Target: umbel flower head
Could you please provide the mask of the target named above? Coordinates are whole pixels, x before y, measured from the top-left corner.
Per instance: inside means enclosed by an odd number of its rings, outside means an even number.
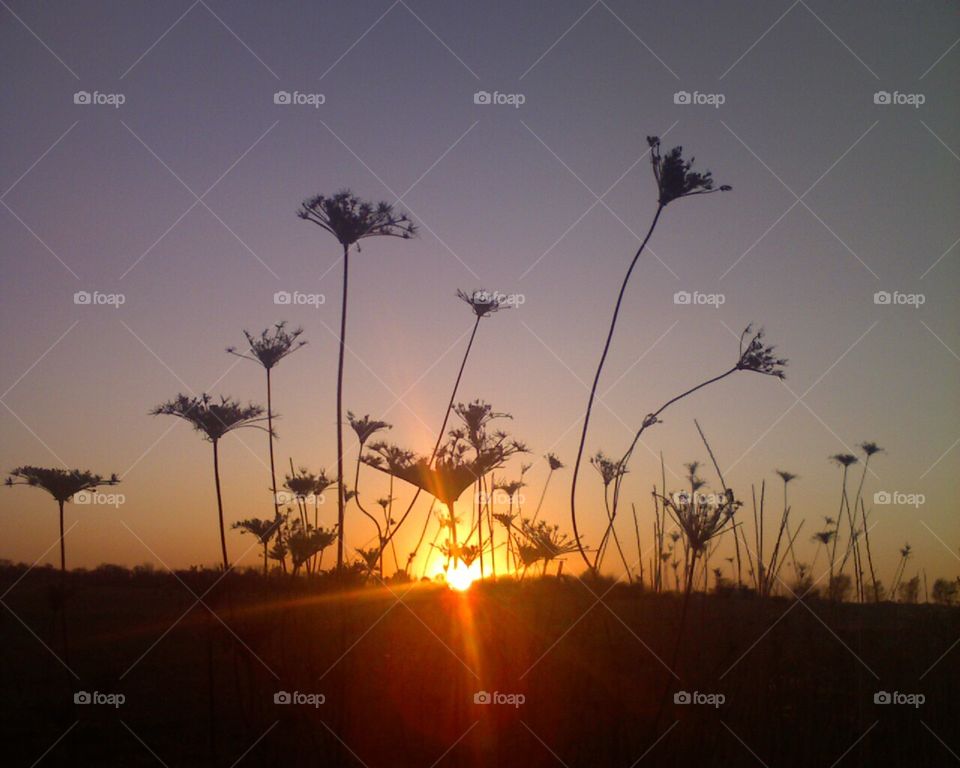
[[[614,461],[606,456],[601,450],[590,459],[591,464],[595,467],[600,474],[605,487],[610,485],[614,481],[626,474],[628,470],[619,462]]]
[[[257,428],[267,430],[259,423],[266,420],[263,407],[252,403],[245,405],[225,396],[221,396],[218,402],[205,393],[195,397],[179,394],[175,399],[159,405],[150,412],[151,415],[171,415],[184,419],[189,423],[209,441],[215,442],[231,431],[242,428]]]
[[[702,173],[692,170],[694,159],[684,160],[681,146],[677,146],[668,151],[665,155],[661,154],[659,137],[648,136],[647,140],[650,147],[653,172],[658,185],[660,206],[665,206],[674,200],[683,197],[720,191],[728,191],[733,188],[728,185],[714,186],[714,181],[709,170]]]
[[[24,466],[13,469],[5,482],[6,486],[23,485],[41,488],[46,491],[58,502],[68,502],[76,494],[86,490],[92,490],[102,485],[117,485],[120,481],[117,475],[113,474],[108,478],[83,470],[71,470],[30,466]]]
[[[490,292],[482,289],[473,291],[470,295],[458,288],[456,296],[469,305],[477,317],[480,318],[490,315],[502,309],[509,308],[509,305],[505,304],[505,296],[496,292]]]
[[[846,468],[858,462],[857,457],[851,454],[835,454],[830,457],[830,460],[843,467]]]
[[[292,331],[286,331],[286,321],[282,321],[274,325],[273,330],[265,329],[258,338],[247,331],[243,331],[248,343],[248,350],[244,352],[239,351],[236,347],[229,347],[225,350],[233,355],[260,363],[265,369],[269,370],[276,366],[281,360],[307,343],[306,341],[298,341],[298,337],[303,333],[303,328],[298,327]]]
[[[361,447],[375,434],[383,430],[387,430],[393,428],[390,424],[385,422],[371,419],[368,413],[361,418],[356,417],[352,411],[347,411],[347,418],[350,425],[357,435]]]
[[[555,471],[560,469],[564,467],[564,465],[554,453],[548,453],[544,456],[547,460],[551,471]]]
[[[782,380],[785,376],[784,369],[788,362],[785,358],[775,357],[775,347],[764,342],[765,331],[761,328],[754,332],[752,323],[743,330],[740,339],[740,355],[736,366],[738,370],[750,371],[772,376]]]
[[[311,496],[319,497],[334,481],[327,477],[323,468],[318,474],[314,474],[304,467],[300,467],[296,473],[285,475],[284,487],[288,490],[298,499],[305,499]]]
[[[362,460],[366,464],[418,487],[448,506],[452,506],[467,488],[474,484],[479,478],[502,465],[508,456],[507,452],[501,447],[484,450],[470,460],[460,455],[442,455],[432,467],[428,457],[416,457],[409,452],[393,451],[389,461],[380,444],[374,444],[370,447],[377,453],[365,455]]]
[[[316,224],[330,233],[343,245],[348,247],[367,237],[384,236],[408,239],[416,235],[416,227],[405,214],[396,212],[392,205],[385,202],[373,203],[361,199],[348,190],[342,190],[331,196],[317,195],[304,201],[297,213],[298,217]]]

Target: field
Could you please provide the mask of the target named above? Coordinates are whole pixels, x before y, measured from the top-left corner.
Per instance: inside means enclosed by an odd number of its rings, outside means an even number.
[[[670,671],[683,597],[651,594],[606,580],[547,579],[479,584],[462,594],[434,584],[399,583],[337,591],[321,579],[293,580],[250,573],[184,572],[169,574],[113,569],[68,573],[60,622],[60,574],[52,569],[8,566],[0,574],[5,609],[0,615],[4,765],[161,765],[572,766],[680,766],[951,765],[956,757],[960,652],[947,652],[960,636],[960,610],[930,605],[850,604],[694,592],[673,675]],[[876,704],[875,693],[912,694],[911,703]],[[100,703],[74,703],[81,691],[98,694]],[[279,692],[289,693],[293,703],[274,703]],[[674,703],[686,691],[694,703]],[[494,701],[476,703],[482,690]]]

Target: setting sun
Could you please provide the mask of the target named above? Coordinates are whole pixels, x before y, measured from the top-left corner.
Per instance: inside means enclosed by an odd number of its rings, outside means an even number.
[[[456,565],[449,569],[446,574],[446,583],[452,589],[458,591],[464,591],[468,590],[478,575],[472,566],[468,566],[461,561],[457,561]]]

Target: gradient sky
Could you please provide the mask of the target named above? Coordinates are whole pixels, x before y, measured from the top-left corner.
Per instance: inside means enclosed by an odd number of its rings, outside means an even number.
[[[303,326],[309,345],[276,369],[279,460],[335,471],[334,390],[341,273],[336,242],[293,214],[304,196],[348,186],[362,196],[399,203],[422,226],[419,239],[367,241],[352,263],[345,407],[394,423],[390,440],[428,453],[470,329],[471,316],[454,291],[481,288],[524,295],[523,306],[483,321],[458,399],[481,397],[515,416],[510,428],[539,456],[550,450],[572,464],[588,390],[620,280],[655,208],[656,192],[645,156],[648,133],[682,145],[734,191],[670,205],[634,275],[595,406],[587,450],[620,454],[644,416],[671,396],[733,364],[739,330],[753,320],[790,360],[787,382],[741,373],[667,411],[635,456],[625,491],[641,512],[646,548],[653,519],[649,496],[663,452],[674,489],[689,459],[707,460],[692,420],[698,418],[739,496],[781,467],[801,475],[791,489],[795,520],[805,518],[801,560],[814,556],[809,538],[837,508],[840,474],[827,457],[873,439],[887,450],[872,462],[866,490],[924,494],[923,506],[873,506],[871,539],[882,579],[889,582],[900,548],[908,540],[928,577],[957,575],[960,345],[958,207],[960,200],[960,10],[955,2],[745,2],[627,3],[622,0],[466,3],[414,0],[343,3],[9,3],[0,8],[2,237],[0,467],[67,465],[123,475],[121,508],[68,506],[68,565],[215,563],[218,554],[210,448],[184,425],[146,413],[179,391],[209,391],[263,401],[263,371],[223,351],[281,318]],[[2,559],[54,561],[55,505],[41,492],[18,488],[1,492]],[[227,521],[270,513],[265,438],[251,431],[226,441],[222,453]],[[581,488],[587,544],[600,538],[600,480],[588,465]],[[568,530],[569,468],[551,485],[545,516]],[[325,295],[322,307],[277,307],[272,295],[281,290]],[[76,291],[124,294],[123,307],[75,305]],[[677,290],[724,295],[722,307],[675,305]],[[324,94],[322,106],[273,104],[279,90]],[[523,106],[474,104],[478,90],[524,95]],[[875,304],[876,291],[923,294],[923,306]],[[80,90],[125,96],[123,106],[73,104]],[[680,90],[724,96],[722,106],[674,104]],[[923,105],[873,103],[876,91],[923,95]],[[348,517],[348,545],[360,546],[371,533],[354,510]],[[547,472],[541,459],[527,475],[534,501]],[[360,486],[371,502],[386,486],[371,471]],[[234,558],[252,542],[229,533]]]

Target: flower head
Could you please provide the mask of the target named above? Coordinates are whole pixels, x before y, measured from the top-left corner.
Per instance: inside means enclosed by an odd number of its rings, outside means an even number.
[[[551,471],[555,471],[560,469],[565,466],[559,459],[556,455],[552,453],[548,453],[545,457],[547,460]]]
[[[281,321],[275,325],[272,331],[265,329],[258,338],[247,331],[243,331],[248,343],[248,350],[244,352],[238,351],[236,347],[227,347],[226,352],[242,358],[258,362],[268,371],[278,364],[281,360],[306,344],[306,341],[298,341],[299,336],[303,333],[303,328],[297,328],[292,331],[286,331],[286,321]]]
[[[504,302],[505,297],[501,294],[484,290],[475,290],[470,295],[458,289],[457,296],[462,300],[469,305],[478,318],[481,318],[494,313],[498,311],[510,307]]]
[[[416,235],[416,228],[406,214],[396,212],[392,205],[385,202],[373,203],[360,199],[347,189],[330,196],[317,195],[304,201],[297,213],[299,218],[312,222],[334,235],[341,244],[349,247],[365,237],[386,236],[408,239]]]
[[[616,462],[609,458],[601,451],[590,459],[591,464],[595,467],[600,474],[605,487],[609,486],[613,481],[618,479],[629,471],[620,462]]]
[[[869,457],[884,450],[877,443],[873,442],[862,442],[859,446],[866,456]]]
[[[765,331],[761,328],[754,332],[752,325],[748,325],[741,334],[740,341],[740,352],[736,368],[740,370],[750,371],[772,376],[781,379],[785,378],[784,368],[788,362],[785,358],[779,358],[774,355],[775,347],[764,342]]]
[[[378,432],[384,430],[391,429],[392,425],[382,421],[375,420],[371,420],[368,414],[361,418],[357,418],[352,411],[348,411],[347,416],[348,422],[355,432],[362,448],[367,441],[372,436]]]
[[[69,470],[53,468],[43,468],[28,465],[14,469],[4,483],[8,486],[25,485],[41,488],[46,491],[56,500],[62,502],[69,502],[74,495],[83,491],[92,490],[101,485],[117,485],[120,481],[116,473],[107,478],[84,470]]]
[[[692,170],[694,159],[684,160],[681,146],[677,146],[668,151],[665,156],[661,154],[659,137],[648,136],[647,140],[650,147],[653,172],[659,188],[659,201],[661,206],[665,206],[674,200],[683,197],[720,191],[729,191],[732,187],[725,185],[715,188],[711,172],[707,171],[702,173]]]
[[[215,442],[231,431],[242,428],[267,429],[259,424],[266,419],[263,407],[252,403],[245,405],[226,396],[221,396],[219,402],[205,393],[195,397],[179,394],[175,399],[155,407],[149,414],[154,415],[171,415],[183,419],[189,423],[209,441]]]
[[[858,462],[857,457],[851,454],[835,454],[830,457],[830,460],[843,467],[846,468]]]

